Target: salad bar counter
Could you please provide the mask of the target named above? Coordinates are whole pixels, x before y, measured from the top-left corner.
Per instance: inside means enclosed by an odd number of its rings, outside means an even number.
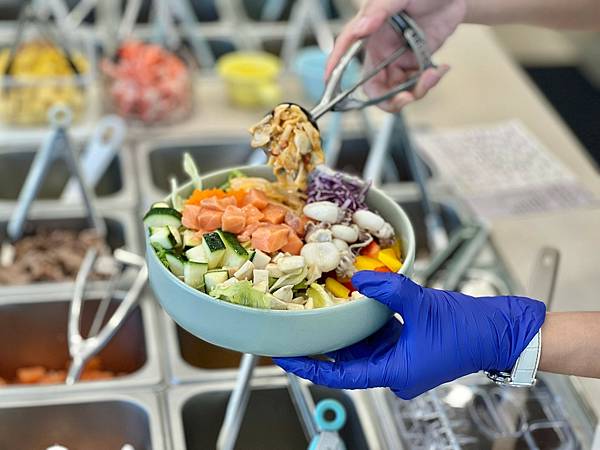
[[[66,328],[75,271],[62,279],[28,279],[16,284],[16,275],[1,287],[0,322],[3,362],[1,369],[0,447],[18,449],[45,448],[58,443],[68,448],[129,449],[184,449],[214,448],[239,371],[241,354],[206,342],[178,325],[160,308],[149,289],[106,347],[88,362],[80,381],[72,385],[62,385],[69,362]],[[439,449],[491,449],[512,441],[516,448],[586,449],[592,432],[584,404],[565,378],[551,379],[533,399],[496,398],[483,378],[471,378],[439,389],[418,400],[405,402],[382,390],[364,391],[335,391],[301,382],[315,403],[327,397],[342,404],[348,417],[339,434],[348,449],[424,448]],[[99,208],[107,226],[107,243],[112,249],[123,246],[138,253],[149,230],[142,227],[141,218],[150,207],[171,190],[164,180],[170,173],[184,180],[181,158],[188,149],[195,157],[201,174],[225,168],[223,180],[230,171],[231,160],[217,158],[229,148],[209,156],[210,143],[204,143],[211,170],[206,170],[199,149],[176,141],[172,148],[143,145],[126,147],[118,153],[121,160],[146,158],[137,171],[125,163],[120,178],[134,180],[138,210],[123,202],[110,210]],[[287,376],[267,358],[260,358],[249,385],[249,404],[241,422],[236,448],[307,448],[309,436],[300,421]],[[384,186],[389,199],[402,208],[414,228],[415,275],[420,275],[434,254],[427,233],[425,208],[416,189],[406,189],[409,180]],[[460,287],[480,293],[505,293],[514,287],[493,247],[487,241],[474,261],[460,277]],[[89,226],[79,206],[62,204],[51,196],[31,214],[25,239],[55,229],[73,230],[75,237]],[[441,189],[430,193],[445,233],[450,236],[475,223],[465,206]],[[84,334],[89,332],[109,281],[101,277],[92,279],[80,324]],[[107,310],[107,319],[123,299],[124,292],[116,290]],[[453,271],[451,260],[431,280],[442,284],[446,273]],[[252,151],[240,141],[238,162],[244,162]],[[247,176],[258,173],[268,176],[270,169],[244,168]],[[294,315],[297,311],[256,310],[270,313]],[[387,211],[386,217],[395,229],[402,230]],[[335,313],[338,305],[314,310]],[[43,259],[54,249],[40,246]],[[520,412],[510,413],[521,405],[528,405]],[[542,410],[536,402],[545,395]],[[405,241],[402,248],[406,251],[412,247]],[[160,264],[166,276],[173,276]],[[151,256],[157,247],[148,247]],[[176,279],[170,283],[186,284]],[[400,253],[405,263],[407,254]],[[190,138],[189,143],[202,141]]]
[[[454,194],[429,160],[425,162],[411,145],[403,116],[362,111],[341,115],[324,102],[310,112],[295,103],[276,104],[284,91],[288,101],[310,102],[298,87],[309,82],[291,70],[294,52],[287,48],[287,23],[276,26],[261,49],[282,51],[281,59],[259,51],[249,59],[273,62],[267,73],[247,73],[235,65],[211,71],[217,57],[232,52],[231,62],[242,61],[245,34],[259,40],[264,29],[253,21],[233,33],[219,31],[220,23],[208,23],[210,58],[201,58],[203,36],[187,32],[182,52],[153,42],[145,25],[104,53],[97,64],[94,39],[83,40],[69,52],[58,42],[52,47],[26,35],[22,45],[0,49],[0,138],[0,195],[0,450],[91,450],[304,449],[323,431],[322,422],[342,422],[331,434],[341,449],[409,450],[590,449],[597,420],[568,377],[541,376],[537,387],[524,391],[499,389],[481,375],[467,376],[405,402],[386,389],[352,390],[326,389],[282,372],[271,356],[324,355],[369,336],[391,317],[391,310],[356,291],[350,279],[357,270],[402,273],[429,287],[459,290],[476,296],[522,293],[489,237],[489,231]],[[334,419],[318,415],[319,405],[336,405]],[[245,134],[244,126],[268,113]],[[99,110],[111,114],[96,121],[92,116]],[[70,131],[74,137],[71,161],[68,152]]]

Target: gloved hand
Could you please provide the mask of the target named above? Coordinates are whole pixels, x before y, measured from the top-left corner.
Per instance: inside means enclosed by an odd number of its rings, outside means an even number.
[[[466,11],[466,0],[364,0],[358,13],[344,28],[337,38],[327,64],[326,73],[327,78],[346,50],[356,41],[368,36],[364,66],[365,72],[374,67],[403,44],[396,33],[391,27],[383,26],[388,17],[400,11],[404,11],[412,17],[426,35],[427,43],[430,51],[435,52],[464,19]],[[364,91],[370,98],[381,95],[407,79],[407,75],[419,67],[413,54],[407,53],[365,84]],[[378,105],[383,109],[392,112],[398,111],[407,104],[424,96],[430,89],[434,87],[449,69],[448,65],[441,65],[437,68],[430,68],[424,71],[414,89],[397,94],[394,98]]]
[[[523,297],[512,296],[475,298],[464,294],[421,287],[402,275],[361,270],[352,277],[352,284],[363,294],[379,301],[403,317],[404,326],[394,317],[381,329],[363,341],[330,354],[334,362],[318,360],[305,357],[272,359],[283,369],[318,384],[334,388],[353,389],[375,387],[389,387],[402,399],[411,399],[432,388],[465,375],[483,370],[511,370],[521,353],[543,324],[545,317],[545,305],[541,302]]]

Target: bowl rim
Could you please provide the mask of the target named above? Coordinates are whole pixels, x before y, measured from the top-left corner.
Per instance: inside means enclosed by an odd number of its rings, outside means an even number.
[[[158,259],[157,255],[150,243],[147,231],[148,226],[144,225],[144,237],[146,245],[146,258],[154,258],[154,263],[177,283],[186,291],[204,301],[212,302],[216,305],[234,310],[249,312],[254,315],[262,316],[271,314],[278,315],[282,314],[288,316],[292,314],[297,317],[321,315],[325,314],[329,311],[335,311],[345,307],[348,311],[351,308],[360,308],[362,304],[375,303],[380,305],[384,304],[364,295],[361,299],[333,305],[327,307],[308,310],[281,310],[262,308],[256,308],[248,306],[231,303],[223,300],[217,299],[203,292],[197,290],[186,284],[165,267]],[[402,217],[407,225],[409,236],[407,236],[408,248],[406,252],[405,261],[408,260],[410,265],[414,264],[416,242],[412,223],[403,208],[392,199],[382,190],[374,186],[370,186],[369,191],[373,190],[391,202]],[[253,170],[257,168],[270,168],[266,165],[244,165],[213,171],[200,176],[202,180],[208,177],[227,173],[233,170],[238,170],[243,172],[248,169]],[[188,189],[193,181],[189,181],[178,188],[178,192]],[[170,195],[162,200],[170,204]],[[407,276],[400,272],[405,266],[404,264],[398,273]],[[345,173],[340,171],[335,172]]]

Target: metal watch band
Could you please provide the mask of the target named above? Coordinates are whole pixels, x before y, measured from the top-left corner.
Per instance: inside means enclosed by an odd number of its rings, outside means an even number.
[[[493,381],[498,384],[519,387],[529,387],[535,385],[536,381],[536,376],[541,353],[541,330],[539,330],[523,351],[517,360],[511,372],[486,372],[486,375]]]

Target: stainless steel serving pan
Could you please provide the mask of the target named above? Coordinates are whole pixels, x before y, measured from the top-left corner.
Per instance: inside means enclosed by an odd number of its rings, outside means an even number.
[[[301,424],[290,398],[285,377],[266,379],[254,379],[248,407],[241,428],[236,448],[269,450],[270,449],[306,449],[309,443],[303,433]],[[173,449],[215,448],[217,437],[234,382],[224,382],[174,387],[167,393],[167,399]],[[380,440],[381,431],[371,419],[370,407],[364,396],[366,392],[334,390],[308,384],[315,401],[326,398],[334,398],[343,404],[348,416],[346,424],[340,433],[348,449],[379,449],[383,446]]]
[[[15,450],[42,450],[54,444],[60,444],[75,450],[120,450],[124,444],[130,444],[137,450],[162,450],[166,448],[168,439],[162,426],[161,409],[156,395],[151,392],[132,391],[124,392],[109,392],[79,393],[58,397],[42,396],[35,400],[29,399],[3,400],[0,404],[0,448]]]
[[[196,382],[208,382],[234,380],[237,375],[241,354],[227,349],[215,346],[194,336],[179,326],[159,307],[160,323],[162,327],[163,343],[166,355],[167,375],[169,382],[173,384]],[[282,375],[283,371],[278,367],[272,364],[270,358],[260,358],[258,367],[254,371],[254,377],[265,377]]]
[[[67,341],[67,326],[70,296],[66,294],[55,293],[26,296],[4,297],[0,298],[0,353],[2,357],[0,368],[0,376],[6,380],[14,378],[16,368],[40,365],[53,370],[64,369],[69,360]],[[152,299],[144,297],[105,348],[99,354],[104,368],[120,375],[110,380],[94,381],[82,381],[69,386],[62,384],[36,385],[11,384],[0,387],[0,398],[20,397],[37,397],[48,395],[62,395],[68,392],[80,392],[96,390],[107,390],[156,385],[162,381],[161,364],[158,343],[157,323]],[[102,292],[92,292],[86,297],[81,322],[81,328],[85,334],[90,327]],[[111,303],[106,320],[118,305],[118,299],[116,295]]]
[[[99,208],[106,207],[118,207],[123,208],[136,206],[137,196],[132,157],[129,146],[124,146],[113,159],[95,187],[96,203]],[[11,211],[15,208],[18,196],[40,143],[32,142],[18,142],[14,143],[3,141],[0,147],[0,213]],[[63,202],[60,198],[68,179],[68,170],[63,160],[58,159],[53,163],[33,205],[33,210],[43,212],[52,210],[56,208],[70,207],[83,209],[83,201],[76,201],[71,203]],[[76,148],[81,148],[81,142],[74,143]]]
[[[113,209],[98,209],[100,216],[104,218],[107,226],[107,236],[108,244],[112,249],[121,247],[140,254],[140,243],[138,237],[140,227],[137,221],[131,214],[121,210]],[[80,230],[90,227],[83,212],[68,208],[52,208],[46,211],[33,211],[25,227],[35,227],[40,226],[53,229],[62,228]],[[42,282],[15,286],[0,285],[0,298],[11,296],[52,293],[72,293],[75,281],[62,281],[60,282]],[[0,213],[0,242],[6,238],[6,226],[10,217],[10,213]],[[102,281],[92,283],[93,286],[102,286]]]

